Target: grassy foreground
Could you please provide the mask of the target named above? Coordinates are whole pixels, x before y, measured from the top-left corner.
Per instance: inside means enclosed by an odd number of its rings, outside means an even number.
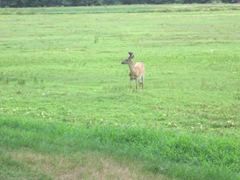
[[[240,146],[240,100],[240,34],[240,11],[237,5],[194,5],[186,7],[180,6],[126,6],[78,8],[16,9],[0,9],[0,114],[0,179],[100,179],[180,179],[240,179],[240,154],[238,150]],[[146,82],[144,91],[129,93],[128,67],[119,63],[128,56],[127,51],[134,51],[136,61],[142,61],[146,67]]]

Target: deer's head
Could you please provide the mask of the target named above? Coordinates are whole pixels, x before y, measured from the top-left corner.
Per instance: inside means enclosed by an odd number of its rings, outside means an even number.
[[[122,64],[131,64],[134,57],[133,53],[132,52],[128,52],[129,56],[128,58],[123,61],[122,60]]]

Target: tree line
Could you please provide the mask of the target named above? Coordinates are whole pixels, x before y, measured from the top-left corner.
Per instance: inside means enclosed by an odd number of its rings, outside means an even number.
[[[122,5],[139,4],[174,4],[172,3],[181,4],[204,3],[220,2],[225,3],[239,3],[240,1],[240,0],[0,0],[0,7],[43,7],[64,6],[90,6],[111,5],[117,5],[124,4]]]

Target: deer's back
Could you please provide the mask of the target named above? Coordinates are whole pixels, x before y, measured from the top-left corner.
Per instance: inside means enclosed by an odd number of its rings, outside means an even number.
[[[130,69],[130,71],[129,75],[131,79],[135,79],[140,77],[144,75],[144,67],[143,63],[139,62],[138,62],[132,67],[134,68]]]
[[[137,62],[135,65],[136,70],[138,71],[139,75],[144,75],[144,64],[141,62]]]

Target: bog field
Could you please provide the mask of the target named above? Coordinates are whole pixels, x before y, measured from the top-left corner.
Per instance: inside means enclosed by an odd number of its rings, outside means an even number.
[[[82,7],[30,8],[16,9],[6,8],[0,9],[0,179],[148,179],[171,180],[175,179],[190,180],[240,180],[240,32],[240,5],[209,5],[174,5],[154,6],[150,5],[93,7]],[[120,63],[128,57],[129,50],[135,54],[134,62],[141,61],[145,66],[145,79],[144,90],[129,92],[129,67]]]

